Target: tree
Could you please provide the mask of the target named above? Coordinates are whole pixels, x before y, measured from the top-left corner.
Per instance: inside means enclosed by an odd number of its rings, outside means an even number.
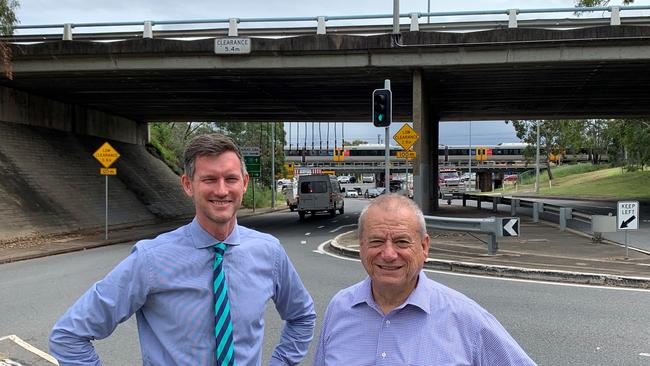
[[[344,140],[342,144],[346,146],[356,146],[363,145],[367,144],[367,142],[363,140],[360,140],[356,139],[351,142],[347,141]]]
[[[540,123],[540,155],[546,162],[547,167],[550,167],[551,155],[556,155],[561,156],[569,149],[577,152],[581,147],[581,140],[582,136],[580,132],[584,121],[578,120],[559,120],[555,121],[547,120],[510,120],[505,123],[512,122],[518,138],[531,145],[524,151],[524,155],[531,159],[535,154],[535,147],[537,140],[537,123]],[[552,170],[546,169],[550,181],[553,179]]]
[[[19,7],[19,2],[16,0],[0,0],[0,36],[9,36],[13,34],[13,28],[17,21],[15,10]],[[12,55],[11,50],[8,45],[0,41],[0,63],[1,67],[0,74],[9,79],[12,79],[11,63]]]
[[[605,6],[609,4],[610,0],[579,0],[577,1],[576,2],[576,6],[581,7]],[[622,3],[624,5],[628,5],[634,2],[634,0],[623,0]]]
[[[650,144],[647,143],[650,141],[650,124],[648,120],[636,119],[611,120],[605,132],[608,138],[608,153],[610,161],[616,164],[626,165],[628,170],[634,170],[641,169],[650,164]]]

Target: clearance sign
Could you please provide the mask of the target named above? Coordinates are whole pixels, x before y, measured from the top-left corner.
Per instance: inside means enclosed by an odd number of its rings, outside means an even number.
[[[109,168],[121,155],[107,142],[106,142],[93,153],[93,157],[101,163],[104,168],[100,168],[100,174],[105,175],[116,175],[116,168]]]
[[[117,171],[116,168],[109,168],[121,155],[107,142],[106,142],[98,148],[93,154],[93,157],[103,166],[100,170],[100,174],[105,176],[105,240],[109,239],[108,238],[108,175],[116,175]]]

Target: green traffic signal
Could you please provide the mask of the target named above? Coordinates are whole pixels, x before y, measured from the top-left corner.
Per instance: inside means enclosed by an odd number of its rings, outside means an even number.
[[[391,122],[391,113],[392,95],[390,89],[378,89],[373,91],[373,109],[372,118],[373,124],[377,127],[386,127],[390,126]]]

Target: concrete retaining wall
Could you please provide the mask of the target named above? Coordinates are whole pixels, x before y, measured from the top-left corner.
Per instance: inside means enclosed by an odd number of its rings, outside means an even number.
[[[77,134],[90,135],[133,144],[145,144],[148,140],[148,133],[147,124],[76,105],[66,104],[16,90],[0,86],[0,121],[16,123],[43,127],[62,131],[73,132]]]
[[[166,218],[190,215],[193,211],[193,205],[180,188],[179,179],[166,165],[146,151],[145,146],[79,135],[57,129],[50,129],[0,121],[0,224],[0,239],[43,233],[63,232],[104,226],[105,177],[99,174],[100,165],[91,155],[104,141],[109,141],[122,157],[112,166],[118,168],[118,176],[109,176],[109,225],[151,221]],[[53,117],[53,124],[61,127],[66,124]]]

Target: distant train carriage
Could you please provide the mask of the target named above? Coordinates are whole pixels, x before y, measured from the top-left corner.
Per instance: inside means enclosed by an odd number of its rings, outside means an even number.
[[[382,163],[385,158],[385,148],[383,144],[366,144],[368,145],[348,146],[321,150],[317,149],[312,150],[300,148],[294,149],[285,148],[285,158],[287,162],[318,163],[342,162],[347,163],[363,162],[368,163]],[[476,163],[493,164],[520,164],[527,161],[531,163],[531,157],[527,158],[523,155],[528,144],[524,143],[502,143],[495,145],[471,146],[472,161]],[[469,145],[438,145],[438,163],[443,164],[463,164],[469,160],[470,149]],[[581,162],[590,160],[587,152],[583,150],[575,154],[570,150],[565,150],[556,154],[551,154],[550,160],[554,162]],[[397,152],[404,150],[398,146],[390,146],[390,162],[402,162],[405,160],[397,157]],[[545,157],[543,149],[541,154]]]

